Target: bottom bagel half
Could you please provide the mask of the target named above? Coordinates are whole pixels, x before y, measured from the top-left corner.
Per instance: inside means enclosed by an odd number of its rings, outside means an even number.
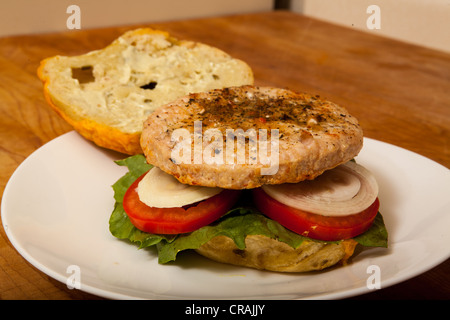
[[[248,235],[245,240],[246,247],[243,250],[239,249],[231,239],[225,236],[217,236],[197,249],[196,252],[207,258],[218,262],[264,270],[282,272],[305,272],[324,269],[332,266],[338,263],[345,264],[352,255],[357,244],[355,240],[348,240],[336,243],[324,243],[308,241],[304,241],[299,247],[294,249],[285,243],[260,235]]]

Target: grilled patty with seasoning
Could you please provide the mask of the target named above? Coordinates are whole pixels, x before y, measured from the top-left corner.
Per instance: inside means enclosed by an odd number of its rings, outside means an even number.
[[[277,88],[249,86],[240,86],[187,95],[158,109],[145,121],[140,143],[148,162],[174,176],[181,182],[186,184],[235,189],[255,188],[265,184],[293,183],[308,179],[313,179],[324,172],[350,160],[358,154],[363,145],[363,132],[357,120],[349,114],[346,109],[320,97]],[[190,133],[191,149],[189,161],[177,161],[173,156],[174,149],[181,142],[172,136],[178,128]],[[205,155],[217,162],[207,161]],[[242,132],[245,139],[238,139]],[[208,136],[208,131],[216,133]],[[269,167],[274,169],[264,173]],[[216,134],[221,132],[220,140]]]

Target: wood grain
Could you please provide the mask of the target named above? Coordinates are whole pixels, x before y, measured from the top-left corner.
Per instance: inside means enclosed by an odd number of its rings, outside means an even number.
[[[318,94],[345,107],[360,120],[366,136],[414,151],[450,168],[450,55],[440,52],[337,26],[288,12],[276,11],[264,13],[170,22],[145,25],[166,30],[177,37],[199,41],[218,47],[248,63],[254,71],[256,84],[281,87]],[[42,93],[42,85],[35,74],[41,60],[52,55],[77,55],[106,46],[121,34],[140,25],[29,36],[0,38],[0,190],[2,194],[8,179],[20,163],[41,145],[72,129],[47,106]],[[0,230],[0,299],[97,299],[100,298],[77,290],[71,290],[36,269],[17,253],[7,238],[2,226]],[[448,260],[435,268],[406,282],[361,296],[356,299],[450,299],[450,264]]]

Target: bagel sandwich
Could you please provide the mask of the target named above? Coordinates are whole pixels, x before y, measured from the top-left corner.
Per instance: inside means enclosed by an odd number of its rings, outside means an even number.
[[[116,164],[128,167],[128,172],[113,185],[116,203],[110,219],[110,231],[115,237],[136,243],[140,248],[156,246],[160,263],[174,262],[181,251],[194,250],[201,255],[217,262],[277,272],[304,272],[320,270],[339,264],[346,264],[358,245],[366,247],[387,247],[387,232],[379,209],[378,186],[375,178],[371,172],[353,160],[363,147],[363,132],[358,122],[345,108],[316,96],[278,88],[244,85],[186,95],[155,110],[144,123],[140,142],[143,153],[120,160]]]

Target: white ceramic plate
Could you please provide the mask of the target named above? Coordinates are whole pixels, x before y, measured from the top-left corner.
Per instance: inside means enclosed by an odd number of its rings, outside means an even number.
[[[2,204],[2,221],[7,235],[18,252],[35,267],[61,282],[80,280],[81,290],[103,297],[117,299],[332,299],[348,297],[369,292],[367,283],[374,284],[375,274],[371,266],[378,270],[382,288],[401,282],[426,271],[446,260],[450,255],[450,201],[448,196],[450,188],[450,173],[448,169],[415,153],[367,138],[357,161],[372,171],[379,182],[381,209],[389,234],[389,249],[375,248],[360,252],[348,266],[332,268],[324,272],[299,274],[283,274],[267,272],[215,263],[193,253],[181,253],[174,264],[159,265],[154,250],[138,250],[136,246],[114,238],[108,231],[108,222],[114,203],[111,185],[126,172],[126,168],[118,166],[113,162],[121,155],[98,148],[74,132],[70,132],[48,143],[36,151],[19,166],[5,188]]]

